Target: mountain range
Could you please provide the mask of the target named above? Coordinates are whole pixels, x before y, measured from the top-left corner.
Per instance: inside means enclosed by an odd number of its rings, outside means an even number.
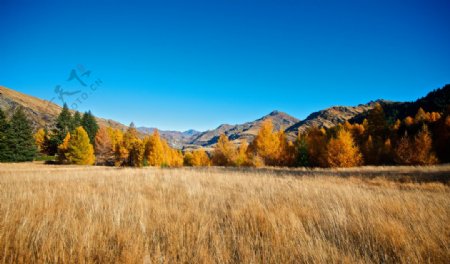
[[[276,130],[284,129],[289,139],[294,139],[299,131],[302,132],[313,126],[329,128],[345,121],[359,122],[367,116],[368,111],[374,107],[376,103],[382,104],[388,119],[393,120],[415,114],[420,106],[427,111],[445,111],[450,102],[450,84],[442,88],[434,90],[424,97],[412,102],[395,102],[384,100],[377,100],[355,106],[335,106],[312,113],[305,120],[300,120],[284,112],[274,111],[256,120],[240,124],[223,124],[214,129],[202,132],[194,130],[180,131],[158,130],[162,138],[166,139],[171,146],[175,148],[188,150],[200,148],[211,149],[217,141],[219,136],[223,133],[228,136],[231,141],[237,145],[243,140],[250,142],[255,137],[260,126],[263,121],[270,118]],[[32,123],[35,129],[42,127],[51,128],[62,107],[54,103],[21,93],[0,85],[0,107],[8,116],[18,107],[22,107]],[[114,120],[95,117],[100,126],[107,126],[119,129],[125,130],[129,127]],[[153,133],[156,128],[138,127],[141,136]]]

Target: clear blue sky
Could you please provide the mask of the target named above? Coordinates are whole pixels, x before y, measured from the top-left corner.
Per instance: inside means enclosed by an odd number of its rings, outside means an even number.
[[[340,1],[308,0],[304,1],[246,1],[242,0],[180,1],[40,1],[0,0],[0,84],[50,101],[55,95],[54,89],[58,85],[66,92],[82,91],[64,98],[70,105],[83,91],[89,91],[88,98],[78,105],[78,109],[83,111],[91,109],[95,115],[114,119],[127,124],[133,121],[138,125],[180,130],[192,128],[202,130],[215,128],[222,123],[238,123],[256,119],[275,109],[286,112],[299,118],[305,118],[309,113],[334,105],[353,105],[380,98],[405,101],[413,100],[436,88],[450,82],[450,1],[415,0],[401,1],[368,0]],[[102,82],[96,91],[91,92],[75,79],[67,81],[72,68],[87,85],[100,78]],[[92,74],[82,76],[76,65],[82,65]],[[54,102],[62,104],[57,97]]]

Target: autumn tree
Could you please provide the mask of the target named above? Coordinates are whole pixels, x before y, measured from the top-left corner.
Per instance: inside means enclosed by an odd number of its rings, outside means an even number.
[[[90,144],[89,137],[87,133],[82,126],[78,126],[73,132],[70,137],[68,144],[67,151],[65,155],[68,163],[72,164],[85,165],[90,165],[94,164],[95,160],[94,151],[92,144]]]
[[[407,132],[405,132],[405,134],[401,137],[394,150],[394,158],[395,162],[399,164],[410,165],[414,163],[414,146]]]
[[[141,167],[143,166],[144,154],[145,147],[143,142],[139,139],[135,139],[130,143],[129,150],[129,155],[128,159],[129,159],[128,163],[130,166],[137,167]]]
[[[212,156],[212,161],[214,165],[221,166],[234,166],[234,158],[236,154],[236,150],[233,144],[229,141],[228,137],[224,134],[221,134],[214,148]]]
[[[58,147],[58,155],[57,159],[59,163],[64,164],[64,163],[68,163],[67,153],[68,151],[69,143],[71,136],[70,132],[68,132],[62,142]]]
[[[337,137],[330,140],[327,147],[327,160],[330,167],[351,167],[360,165],[362,158],[358,148],[355,144],[350,132],[343,129],[337,132]]]
[[[250,147],[251,151],[253,155],[261,157],[265,165],[269,165],[273,166],[279,164],[279,159],[281,152],[281,147],[282,143],[278,134],[273,131],[273,125],[271,119],[265,119],[261,124],[261,126],[257,134]]]
[[[239,167],[242,166],[250,166],[251,164],[248,155],[248,147],[249,145],[246,140],[242,140],[237,150],[237,152],[234,160],[234,164]]]
[[[312,167],[326,167],[328,163],[327,160],[327,154],[326,150],[327,144],[327,139],[326,132],[323,128],[321,129],[316,127],[312,127],[307,131],[306,136],[306,144],[308,147],[308,151],[309,165]]]
[[[210,164],[210,160],[205,150],[203,149],[197,149],[199,150],[194,150],[192,153],[192,166],[209,166]]]
[[[101,127],[98,131],[95,137],[95,143],[94,147],[96,159],[97,164],[108,165],[112,165],[114,162],[114,147],[111,141],[111,138],[106,127]]]
[[[160,166],[163,164],[164,160],[164,148],[158,130],[155,129],[152,135],[146,140],[144,156],[148,165],[153,166]]]
[[[47,134],[45,130],[46,129],[40,128],[33,136],[35,140],[35,143],[39,152],[43,152],[45,150],[45,146],[47,138]]]
[[[438,161],[433,151],[432,150],[432,145],[433,147],[431,135],[428,129],[428,126],[424,124],[421,129],[419,133],[415,136],[414,141],[414,150],[415,148],[414,155],[414,164],[423,165],[435,164]]]

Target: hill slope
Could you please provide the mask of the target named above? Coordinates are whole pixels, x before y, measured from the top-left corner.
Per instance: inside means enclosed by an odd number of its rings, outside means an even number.
[[[11,89],[1,86],[0,87],[0,108],[9,116],[17,107],[23,107],[24,111],[35,129],[42,127],[50,127],[53,125],[54,121],[61,111],[62,107],[58,105],[42,99],[21,93]],[[127,126],[113,120],[95,117],[100,126],[107,126],[124,130]]]
[[[228,136],[230,140],[234,141],[237,145],[242,140],[252,141],[256,135],[262,122],[267,119],[271,118],[276,130],[285,129],[291,126],[299,121],[298,119],[287,114],[282,112],[277,111],[273,111],[267,115],[254,121],[244,123],[235,125],[223,124],[213,130],[209,130],[201,133],[194,137],[189,143],[190,145],[207,147],[215,144],[222,133]]]

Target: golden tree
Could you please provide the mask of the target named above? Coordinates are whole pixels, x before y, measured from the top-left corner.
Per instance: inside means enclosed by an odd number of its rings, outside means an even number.
[[[246,140],[242,140],[237,150],[236,156],[234,160],[234,164],[237,166],[249,166],[250,164],[248,156],[248,147],[249,145]]]
[[[142,167],[143,165],[144,153],[145,147],[143,142],[139,139],[135,139],[131,141],[129,148],[128,163],[130,166],[137,167]]]
[[[66,156],[68,162],[72,164],[85,165],[90,165],[94,164],[95,160],[94,151],[93,147],[90,143],[88,133],[82,128],[84,127],[79,126],[74,130],[72,135],[70,135],[70,139],[68,144]]]
[[[203,149],[199,149],[192,152],[192,166],[209,166],[210,164],[210,160],[205,150]]]
[[[415,164],[423,165],[436,164],[438,161],[433,151],[432,150],[432,140],[431,135],[428,129],[427,125],[424,124],[418,134],[415,136],[414,141],[414,150],[415,148],[414,155],[414,159],[413,159]]]
[[[155,130],[151,136],[146,140],[145,147],[144,157],[149,165],[152,166],[160,166],[164,163],[165,159],[164,154],[164,147],[159,134],[158,130]]]
[[[43,152],[45,150],[45,146],[47,139],[47,135],[46,131],[42,128],[40,128],[33,136],[35,140],[35,142],[39,152]]]
[[[114,156],[114,146],[111,140],[111,136],[108,132],[108,128],[104,127],[100,127],[100,128],[97,132],[95,138],[95,152],[97,164],[102,164],[109,165],[113,164]]]
[[[309,166],[316,167],[327,167],[327,151],[326,153],[327,142],[326,131],[322,128],[323,129],[316,128],[318,127],[313,127],[308,130],[306,134],[306,144],[308,152]]]
[[[356,166],[361,164],[361,155],[358,148],[355,144],[350,132],[345,130],[346,129],[341,129],[338,133],[336,138],[333,138],[329,141],[327,149],[327,160],[330,167],[351,167]]]
[[[405,132],[404,136],[400,139],[396,146],[394,150],[394,161],[399,164],[401,164],[410,165],[414,163],[414,154],[415,156],[414,150],[414,146],[409,137],[407,133]]]
[[[273,131],[273,125],[271,119],[265,119],[261,124],[261,126],[255,138],[250,147],[253,153],[253,155],[261,157],[265,165],[278,165],[281,151],[281,144],[279,135]]]
[[[71,136],[69,131],[64,138],[62,143],[58,146],[58,162],[61,163],[65,163],[67,162],[67,158],[66,156],[68,149],[69,143]]]
[[[225,134],[221,134],[219,137],[218,141],[215,146],[213,151],[212,160],[213,164],[219,166],[233,166],[234,164],[234,158],[236,154],[236,150],[233,144],[230,142],[228,138]]]

